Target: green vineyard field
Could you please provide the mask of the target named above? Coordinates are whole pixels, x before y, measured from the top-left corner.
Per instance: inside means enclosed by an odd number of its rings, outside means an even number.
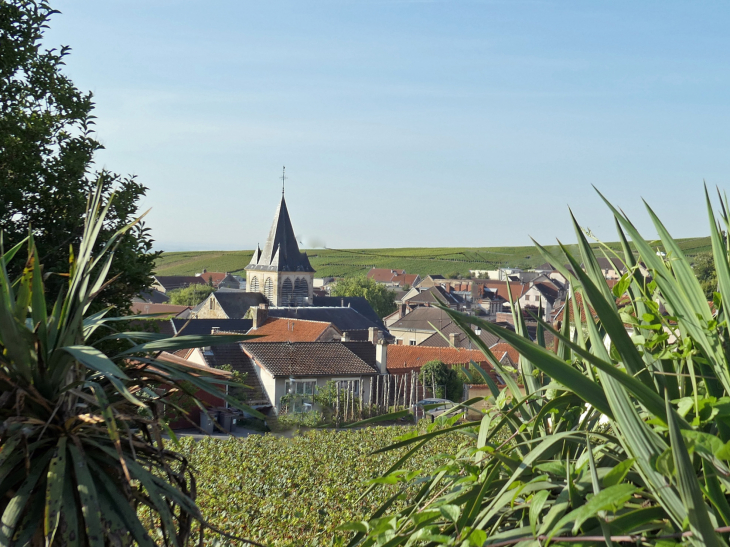
[[[534,247],[455,248],[408,248],[335,250],[331,249],[318,249],[306,250],[318,277],[332,276],[340,277],[364,274],[373,267],[400,269],[423,276],[431,274],[449,275],[453,273],[464,275],[475,269],[489,270],[505,267],[530,268],[541,264],[545,261]],[[160,257],[156,265],[156,274],[161,275],[193,275],[203,270],[232,273],[242,275],[252,255],[252,251],[186,251],[165,253]],[[677,240],[684,251],[690,256],[711,250],[709,237]],[[609,243],[610,248],[619,249],[618,243]],[[549,245],[548,250],[555,252],[557,247]],[[570,251],[576,251],[573,246],[569,246]],[[657,244],[657,249],[661,251],[661,245]]]

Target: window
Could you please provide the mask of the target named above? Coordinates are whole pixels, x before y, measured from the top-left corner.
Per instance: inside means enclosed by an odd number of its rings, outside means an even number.
[[[416,340],[410,340],[409,343],[409,345],[414,346],[418,345],[416,344]]]
[[[251,283],[250,292],[259,292],[259,290],[260,290],[258,277],[254,276],[253,278],[252,276]]]
[[[300,278],[296,280],[294,286],[294,301],[296,306],[301,306],[305,304],[307,300],[309,291],[308,290],[308,284],[306,279]]]
[[[530,300],[530,296],[528,295],[526,295],[525,298],[526,301],[529,301]]]
[[[282,289],[280,301],[282,306],[288,306],[292,305],[293,297],[293,285],[290,279],[286,278],[282,285]]]
[[[270,304],[272,303],[274,290],[273,283],[271,278],[267,278],[264,283],[264,288],[263,292],[265,297],[266,297]]]
[[[215,308],[215,299],[211,296],[209,299],[209,309],[214,310]]]
[[[285,386],[286,394],[280,399],[280,405],[282,409],[286,408],[288,412],[298,413],[311,411],[313,407],[313,397],[316,387],[316,380],[296,380],[285,382]]]

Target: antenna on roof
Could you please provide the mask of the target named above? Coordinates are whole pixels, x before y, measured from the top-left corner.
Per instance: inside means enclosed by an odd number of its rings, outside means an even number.
[[[285,177],[285,166],[283,166],[283,171],[281,179],[282,181],[282,197],[284,197],[285,183],[285,181],[287,177]]]

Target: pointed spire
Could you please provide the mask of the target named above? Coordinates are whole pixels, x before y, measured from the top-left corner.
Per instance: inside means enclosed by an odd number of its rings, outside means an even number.
[[[306,254],[300,252],[289,216],[284,196],[283,194],[271,227],[268,238],[262,251],[257,250],[246,269],[273,271],[295,272],[299,271],[306,272],[314,272]]]

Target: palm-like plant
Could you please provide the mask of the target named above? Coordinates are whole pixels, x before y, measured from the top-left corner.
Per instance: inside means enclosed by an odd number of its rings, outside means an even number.
[[[727,198],[721,197],[721,222],[716,221],[707,195],[713,253],[719,281],[713,304],[708,302],[688,260],[652,210],[648,208],[666,254],[662,256],[644,240],[627,217],[606,201],[615,217],[622,251],[599,244],[600,253],[623,261],[628,271],[611,290],[583,231],[573,218],[581,258],[574,257],[562,246],[563,257],[553,256],[537,244],[545,259],[559,267],[572,284],[560,330],[540,319],[535,342],[527,336],[522,311],[513,305],[516,332],[445,309],[502,374],[510,397],[501,396],[481,420],[456,425],[445,420],[444,426],[387,448],[410,447],[412,451],[423,449],[433,437],[459,430],[472,438],[460,453],[443,455],[444,465],[431,477],[414,477],[397,472],[408,454],[391,469],[391,480],[419,486],[408,507],[390,514],[388,502],[368,521],[345,526],[358,532],[349,545],[541,545],[546,541],[589,544],[690,542],[699,545],[725,545],[730,526],[730,336],[726,302],[730,301],[730,251],[723,232],[730,227]],[[468,326],[473,323],[507,340],[520,352],[521,389]],[[549,330],[559,342],[553,352],[546,349],[544,334]],[[507,442],[493,442],[505,427],[510,432]],[[496,399],[500,390],[484,375]]]
[[[196,483],[184,456],[166,448],[162,436],[167,430],[163,406],[173,404],[172,394],[191,387],[215,394],[235,406],[257,414],[221,391],[225,378],[155,358],[159,352],[242,340],[245,336],[181,336],[173,338],[146,332],[118,332],[112,327],[119,318],[108,317],[108,309],[85,317],[92,299],[104,288],[118,239],[131,225],[120,231],[98,250],[96,242],[110,204],[102,204],[101,190],[89,197],[83,240],[71,256],[67,291],[58,297],[50,312],[44,295],[43,274],[32,236],[0,256],[0,491],[0,545],[154,545],[148,530],[155,527],[159,542],[182,547],[189,539],[194,521],[206,525],[195,503]],[[27,243],[28,257],[21,279],[10,281],[5,267]],[[96,346],[114,341],[122,348],[116,355],[106,355]]]

